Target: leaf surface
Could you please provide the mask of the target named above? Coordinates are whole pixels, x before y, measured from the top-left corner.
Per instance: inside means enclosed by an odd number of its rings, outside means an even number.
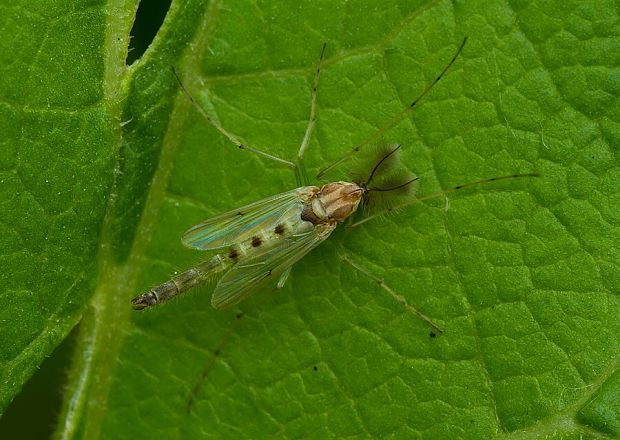
[[[228,5],[190,1],[174,4],[150,50],[126,71],[119,65],[121,44],[128,31],[132,5],[83,9],[115,26],[100,29],[93,41],[94,66],[72,82],[44,88],[51,67],[41,67],[43,81],[7,66],[13,80],[33,90],[19,97],[10,86],[2,92],[5,131],[13,135],[2,155],[4,182],[3,257],[12,270],[4,280],[2,332],[12,341],[2,350],[5,405],[36,366],[83,316],[57,435],[65,438],[330,437],[465,438],[610,438],[620,435],[617,409],[620,317],[620,217],[618,19],[614,5],[602,2],[535,4],[422,2],[266,3]],[[466,34],[470,39],[460,58],[428,96],[382,140],[402,144],[403,162],[420,177],[420,196],[484,177],[536,171],[541,178],[491,184],[415,205],[383,219],[334,233],[330,240],[297,264],[284,290],[263,292],[231,311],[214,311],[208,287],[146,313],[131,312],[128,299],[211,255],[182,248],[179,237],[188,227],[212,215],[294,187],[292,172],[235,147],[202,119],[179,90],[169,68],[173,64],[205,110],[249,145],[292,160],[306,128],[314,68],[323,40],[329,44],[319,86],[317,122],[306,160],[310,176],[360,142],[407,105],[436,77]],[[363,275],[339,260],[340,248],[442,326],[446,333],[431,338],[428,328]],[[35,67],[51,56],[25,57],[20,63]],[[85,66],[63,62],[81,73]],[[343,179],[343,169],[327,177]]]

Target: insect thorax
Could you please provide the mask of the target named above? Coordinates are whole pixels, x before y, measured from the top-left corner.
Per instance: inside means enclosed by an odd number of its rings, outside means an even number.
[[[324,224],[335,225],[342,222],[352,215],[357,209],[362,199],[365,189],[354,183],[338,181],[326,184],[316,191],[305,205],[301,216],[302,220],[308,221],[315,225]]]

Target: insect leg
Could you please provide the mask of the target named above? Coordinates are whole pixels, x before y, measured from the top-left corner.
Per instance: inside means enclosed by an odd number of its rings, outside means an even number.
[[[316,119],[317,93],[320,73],[326,47],[326,43],[324,43],[322,47],[320,57],[316,67],[316,71],[311,92],[311,102],[310,115],[305,133],[297,155],[297,160],[300,172],[301,184],[308,184],[309,180],[305,168],[303,160],[304,155],[307,148]]]
[[[454,63],[460,54],[467,40],[467,37],[465,37],[454,55],[439,74],[408,106],[393,117],[386,123],[377,130],[369,137],[357,145],[347,154],[321,170],[317,176],[318,180],[325,174],[342,163],[348,160],[357,154],[361,148],[375,141],[388,130],[393,127],[405,117],[432,89],[442,78],[448,70]]]
[[[196,399],[197,395],[204,383],[210,371],[214,365],[226,344],[229,342],[239,322],[245,314],[242,312],[237,314],[235,320],[231,322],[225,334],[224,334],[211,355],[203,371],[197,380],[188,397],[186,407],[187,412],[190,413]],[[291,266],[281,274],[277,286],[279,289],[283,286],[290,273],[292,266]],[[261,303],[265,302],[273,291],[269,291],[267,295],[262,295],[259,301]]]
[[[449,193],[472,187],[497,181],[521,178],[530,177],[540,177],[539,173],[527,173],[523,174],[517,174],[488,178],[474,181],[463,184],[425,196],[418,198],[387,208],[351,224],[346,225],[347,228],[355,227],[367,222],[375,218],[415,204],[427,200],[443,196]]]
[[[438,326],[428,317],[409,304],[404,297],[396,292],[385,283],[383,279],[377,277],[354,261],[345,253],[341,251],[340,254],[340,258],[358,271],[372,280],[390,295],[394,299],[399,303],[404,306],[406,310],[415,315],[429,325],[435,330],[440,333],[444,331]]]
[[[172,66],[172,71],[183,92],[192,104],[206,121],[216,129],[232,143],[240,149],[249,151],[253,153],[288,167],[294,170],[296,174],[298,173],[296,164],[290,161],[249,146],[240,141],[237,137],[225,129],[208,114],[206,112],[197,102],[187,89],[181,80],[175,68]]]
[[[226,332],[214,350],[205,367],[193,387],[187,400],[186,407],[187,413],[190,413],[199,391],[215,363],[223,348],[230,340],[239,321],[244,315],[244,313],[239,313],[231,323]]]

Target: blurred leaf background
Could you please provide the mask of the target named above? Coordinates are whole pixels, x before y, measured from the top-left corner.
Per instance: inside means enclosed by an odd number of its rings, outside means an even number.
[[[0,6],[1,127],[4,134],[0,151],[0,255],[5,269],[0,279],[0,401],[5,412],[0,422],[0,438],[125,438],[390,437],[403,438],[615,438],[620,435],[619,329],[620,169],[618,165],[620,46],[617,6],[612,2],[396,2],[189,2],[143,2],[134,27],[137,2],[14,2]],[[174,65],[205,108],[249,144],[284,157],[293,157],[306,127],[314,67],[323,40],[329,44],[319,89],[318,118],[307,161],[311,174],[355,145],[408,103],[436,76],[466,34],[470,39],[460,59],[422,104],[384,138],[403,145],[403,162],[421,178],[419,193],[425,194],[482,177],[538,170],[540,180],[498,183],[425,203],[365,226],[340,232],[296,266],[285,290],[256,296],[236,310],[219,312],[210,309],[208,288],[145,314],[130,311],[128,299],[204,257],[180,246],[179,234],[202,218],[292,187],[292,173],[232,147],[196,113],[179,90],[169,70]],[[364,277],[338,262],[339,245],[447,329],[438,338]],[[141,21],[158,35],[149,46],[149,31],[139,30]]]

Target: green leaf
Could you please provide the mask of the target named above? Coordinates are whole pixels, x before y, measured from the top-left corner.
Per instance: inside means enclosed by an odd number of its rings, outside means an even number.
[[[15,20],[24,5],[3,6],[2,97],[4,147],[0,152],[3,279],[0,357],[4,408],[40,363],[82,318],[56,436],[68,438],[234,437],[563,438],[612,438],[620,435],[617,406],[620,353],[620,185],[619,146],[620,32],[616,8],[607,2],[554,2],[545,4],[482,2],[290,2],[205,4],[192,0],[174,3],[147,54],[127,69],[123,63],[135,3],[74,6],[71,12],[28,2],[30,14]],[[340,231],[296,265],[284,290],[262,292],[230,312],[211,309],[208,287],[148,312],[132,312],[128,299],[211,255],[182,248],[178,237],[190,226],[209,216],[294,187],[292,172],[233,146],[198,114],[178,88],[169,68],[174,65],[207,112],[250,145],[292,160],[306,129],[315,64],[323,41],[329,43],[319,86],[317,121],[306,159],[310,175],[348,151],[409,104],[438,75],[465,35],[470,38],[461,56],[433,91],[383,139],[402,144],[403,162],[420,177],[420,195],[485,177],[536,171],[541,178],[495,183],[414,205],[384,219]],[[431,337],[429,328],[368,279],[338,258],[341,249],[443,327],[444,334]],[[341,169],[328,178],[345,178]]]
[[[67,335],[76,324],[92,296],[97,269],[97,255],[101,242],[101,227],[112,186],[119,131],[114,116],[118,116],[118,102],[106,80],[117,81],[111,65],[108,79],[104,59],[106,13],[103,8],[78,6],[70,13],[62,7],[33,2],[5,2],[0,8],[2,35],[0,53],[0,95],[0,130],[3,134],[0,156],[0,252],[3,269],[0,291],[0,410],[4,409],[39,364]],[[124,46],[122,41],[108,41],[107,50],[112,52]]]

